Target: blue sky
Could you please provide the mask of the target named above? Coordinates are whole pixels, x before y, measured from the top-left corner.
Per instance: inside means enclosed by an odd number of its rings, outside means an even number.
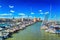
[[[37,17],[38,18],[39,17],[43,19],[46,12],[48,12],[49,14],[47,15],[50,15],[50,6],[51,4],[51,19],[54,19],[56,14],[57,17],[56,17],[59,21],[60,19],[60,0],[0,0],[0,18],[4,18],[2,17],[8,18],[12,18],[13,16],[16,17],[20,18],[21,17],[28,17],[28,16],[32,18],[33,17]],[[41,10],[43,11],[40,11]],[[42,13],[44,14],[41,14]]]

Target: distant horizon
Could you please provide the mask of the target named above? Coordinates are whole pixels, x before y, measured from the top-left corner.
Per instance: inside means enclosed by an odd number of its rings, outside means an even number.
[[[56,20],[54,19],[60,20],[60,13],[59,15],[60,11],[60,1],[58,0],[0,0],[0,18],[14,18],[12,17],[19,18],[23,18],[21,17],[26,18],[28,18],[28,16],[31,18],[35,18],[33,17],[44,19],[45,14],[48,14],[49,16],[49,21],[51,19],[52,20]],[[51,12],[51,16],[50,14]]]

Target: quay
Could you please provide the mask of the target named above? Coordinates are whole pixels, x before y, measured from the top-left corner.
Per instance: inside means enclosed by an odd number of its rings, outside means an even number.
[[[25,29],[27,27],[37,22],[37,21],[34,22],[33,20],[30,19],[30,20],[27,19],[20,21],[18,23],[16,19],[13,19],[13,21],[12,20],[10,21],[10,20],[7,22],[6,21],[4,22],[3,21],[0,23],[0,26],[1,28],[0,28],[0,31],[1,33],[0,33],[0,38],[2,38],[2,40],[4,39],[6,39],[12,36],[11,35],[13,35],[15,33],[19,32],[21,30]],[[27,20],[27,21],[24,21]],[[11,22],[12,21],[12,22]]]
[[[43,30],[40,29],[41,27],[42,22],[37,22],[32,25],[26,27],[26,29],[22,30],[17,33],[12,35],[13,37],[5,39],[8,40],[18,40],[16,39],[23,40],[60,40],[60,34],[53,34],[47,33]]]

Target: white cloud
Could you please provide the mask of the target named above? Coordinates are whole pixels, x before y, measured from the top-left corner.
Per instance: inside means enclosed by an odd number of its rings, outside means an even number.
[[[39,10],[39,12],[42,12],[42,10]]]
[[[50,12],[45,12],[45,14],[48,14]]]
[[[14,6],[10,5],[9,4],[9,8],[14,8]]]
[[[20,15],[20,18],[27,18],[29,16],[23,13],[19,13],[18,15]]]
[[[10,12],[14,13],[15,11],[14,10],[10,10]]]
[[[43,14],[45,13],[41,13],[39,14]]]
[[[25,14],[24,13],[20,13],[17,15],[25,16]]]
[[[34,14],[32,11],[31,14]]]
[[[10,13],[11,14],[4,13],[5,14],[0,14],[0,16],[4,16],[13,15]]]
[[[40,14],[44,14],[41,9],[40,11],[39,9]]]

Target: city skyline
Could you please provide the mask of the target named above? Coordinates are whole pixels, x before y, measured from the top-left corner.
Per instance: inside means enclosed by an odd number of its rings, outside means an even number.
[[[49,17],[50,15],[51,12],[51,17],[50,19],[54,19],[57,18],[57,20],[60,20],[59,17],[60,19],[60,14],[59,16],[60,11],[59,13],[60,7],[59,9],[60,5],[59,6],[60,1],[58,0],[0,0],[0,18],[4,18],[5,16],[5,18],[18,17],[19,18],[24,17],[28,17],[28,16],[32,18],[34,17],[38,18],[38,17],[43,19],[46,13],[48,13]],[[50,10],[50,6],[52,6],[51,9],[51,11]],[[55,16],[56,16],[56,17],[55,18]]]

